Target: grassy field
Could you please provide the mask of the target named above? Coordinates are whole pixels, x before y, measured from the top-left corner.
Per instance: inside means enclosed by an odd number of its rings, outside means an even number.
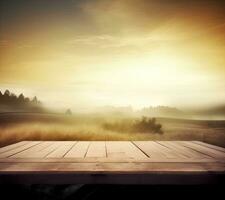
[[[9,114],[0,114],[0,146],[6,145],[23,140],[198,140],[225,147],[225,121],[187,120],[181,119],[161,118],[157,118],[157,122],[162,125],[163,134],[151,133],[144,133],[138,132],[134,133],[126,132],[122,132],[106,130],[103,125],[104,123],[130,121],[134,120],[134,118],[97,115],[77,115],[69,116],[57,114],[37,114],[19,113]]]

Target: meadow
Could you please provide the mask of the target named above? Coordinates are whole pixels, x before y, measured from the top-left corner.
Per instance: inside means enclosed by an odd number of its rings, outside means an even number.
[[[133,131],[129,131],[129,129],[107,128],[106,124],[113,126],[120,124],[120,126],[126,126],[138,118],[123,116],[90,114],[76,114],[69,116],[62,114],[55,114],[9,113],[2,113],[0,116],[0,146],[6,145],[24,140],[100,140],[198,140],[225,147],[225,120],[192,120],[184,119],[162,118],[156,118],[156,122],[162,126],[162,132],[160,133],[150,132],[138,130]]]

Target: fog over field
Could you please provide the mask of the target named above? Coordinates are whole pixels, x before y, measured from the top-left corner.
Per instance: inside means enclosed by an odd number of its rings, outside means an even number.
[[[161,131],[156,132],[151,128],[144,132],[142,127],[139,129],[131,130],[132,125],[136,120],[140,120],[140,118],[135,118],[122,116],[98,115],[82,115],[66,116],[62,114],[32,114],[18,113],[16,114],[0,114],[0,145],[2,146],[23,140],[95,140],[196,140],[203,141],[222,146],[225,146],[225,121],[190,120],[186,120],[166,118],[156,118],[156,123],[162,126]]]
[[[60,109],[57,110],[49,108],[36,97],[27,98],[24,94],[17,95],[7,90],[4,92],[0,93],[0,145],[3,146],[12,143],[24,140],[198,140],[224,146],[225,136],[225,132],[224,107],[213,109],[189,111],[183,111],[177,108],[165,106],[149,107],[138,110],[134,110],[131,106],[123,107],[108,106],[98,107],[90,111],[85,110],[82,112],[75,111],[69,108],[64,110]]]

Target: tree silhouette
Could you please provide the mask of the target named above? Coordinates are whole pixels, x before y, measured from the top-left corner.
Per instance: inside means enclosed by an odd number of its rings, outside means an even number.
[[[24,101],[24,99],[25,99],[23,94],[21,93],[18,98],[19,100]]]
[[[41,111],[43,110],[41,102],[40,102],[36,96],[32,99],[32,102],[27,96],[26,98],[22,92],[18,97],[13,93],[12,93],[8,90],[7,89],[4,93],[4,95],[0,90],[0,111],[5,110],[14,110],[12,111],[19,110],[36,111]]]
[[[33,103],[37,104],[38,102],[36,95],[32,100]]]
[[[72,111],[69,109],[67,109],[65,114],[68,115],[72,115]]]
[[[6,90],[4,94],[4,96],[10,96],[10,91],[8,90]]]

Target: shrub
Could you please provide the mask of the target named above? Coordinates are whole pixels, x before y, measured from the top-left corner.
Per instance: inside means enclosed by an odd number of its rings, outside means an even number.
[[[136,133],[140,132],[145,133],[157,133],[161,134],[163,133],[162,129],[162,125],[157,123],[155,118],[151,118],[143,117],[142,118],[137,120],[131,121],[125,121],[113,123],[104,123],[103,126],[104,129],[113,131],[124,132],[131,132]]]

